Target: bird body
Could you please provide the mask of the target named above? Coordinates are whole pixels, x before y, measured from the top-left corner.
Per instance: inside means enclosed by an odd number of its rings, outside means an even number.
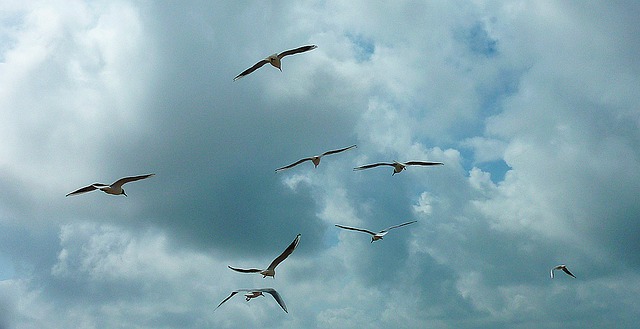
[[[301,234],[298,234],[294,240],[279,256],[274,259],[266,269],[256,269],[258,268],[245,269],[228,266],[231,270],[243,273],[260,273],[265,278],[268,276],[275,278],[275,268],[283,261],[294,251],[298,244],[300,240]]]
[[[399,173],[406,169],[407,166],[418,165],[424,166],[445,165],[441,162],[419,161],[410,161],[402,163],[402,162],[395,161],[393,162],[382,162],[365,165],[360,166],[353,169],[355,171],[368,169],[380,166],[392,166],[394,169],[392,175]]]
[[[271,288],[262,288],[260,289],[241,289],[234,291],[219,304],[216,309],[220,307],[224,303],[239,292],[247,292],[244,294],[246,302],[247,301],[264,295],[265,292],[271,294],[276,301],[285,312],[288,313],[286,306],[283,300],[280,295],[275,289]]]
[[[383,239],[384,236],[392,229],[398,228],[407,225],[417,222],[416,220],[408,222],[407,222],[397,225],[395,225],[380,231],[376,233],[366,229],[352,227],[336,224],[334,225],[337,227],[344,229],[358,231],[370,234],[372,236],[371,239],[371,243]]]
[[[281,59],[286,56],[300,53],[312,50],[318,47],[315,45],[306,45],[308,46],[303,46],[293,49],[273,54],[258,62],[251,67],[242,72],[232,79],[235,81],[251,73],[264,65],[268,63],[282,71],[281,66]]]
[[[122,186],[127,183],[148,178],[153,176],[156,174],[147,174],[143,175],[125,177],[116,181],[110,185],[99,183],[95,183],[71,192],[66,195],[67,197],[84,193],[96,190],[100,190],[108,194],[117,195],[121,195],[127,196]]]
[[[571,277],[576,278],[568,269],[565,264],[560,264],[562,265],[558,265],[552,268],[550,272],[551,279],[555,278],[554,277],[554,270],[561,270]]]
[[[328,155],[339,153],[348,150],[352,148],[357,148],[357,145],[351,145],[351,146],[334,150],[327,151],[319,155],[317,155],[301,159],[293,163],[283,167],[281,167],[275,170],[276,172],[288,169],[298,165],[306,161],[310,161],[314,164],[314,168],[318,166],[322,157]]]

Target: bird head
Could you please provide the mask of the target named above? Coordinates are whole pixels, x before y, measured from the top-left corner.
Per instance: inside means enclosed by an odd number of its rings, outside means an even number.
[[[122,189],[122,193],[120,194],[123,194],[126,198],[127,196],[127,194],[126,194],[124,189]]]
[[[406,170],[406,167],[401,167],[398,169],[399,168],[394,168],[394,170],[392,174],[392,176],[403,171],[404,170]]]
[[[395,160],[394,161],[394,170],[392,174],[392,176],[403,171],[404,170],[406,170],[406,165]]]
[[[267,58],[271,65],[277,68],[281,71],[282,71],[281,66],[281,62],[277,54],[273,54]]]

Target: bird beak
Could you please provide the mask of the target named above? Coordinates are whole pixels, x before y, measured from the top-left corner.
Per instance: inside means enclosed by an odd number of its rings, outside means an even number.
[[[124,190],[122,194],[126,197],[127,197],[126,192],[125,194]]]

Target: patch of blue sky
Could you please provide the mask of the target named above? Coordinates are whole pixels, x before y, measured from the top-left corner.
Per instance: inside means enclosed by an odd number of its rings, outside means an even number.
[[[375,44],[372,40],[361,35],[351,34],[350,33],[346,35],[351,42],[354,46],[354,48],[356,55],[356,59],[358,62],[362,62],[370,60],[370,59],[373,54],[375,50]]]
[[[332,225],[332,227],[328,228],[324,233],[322,236],[322,242],[323,246],[329,247],[333,247],[339,244],[339,239],[338,235],[340,232],[338,228]]]
[[[498,40],[492,38],[486,30],[482,23],[479,22],[474,24],[469,28],[464,30],[459,34],[459,38],[464,42],[470,52],[474,54],[486,57],[492,57],[498,55]]]
[[[464,169],[468,173],[475,167],[481,170],[490,174],[492,182],[496,184],[504,180],[504,178],[507,172],[512,169],[503,159],[494,159],[486,161],[477,161],[474,152],[473,148],[469,147],[462,147],[458,149],[461,156],[461,164]]]
[[[490,174],[492,182],[496,184],[504,180],[506,173],[512,168],[502,159],[486,162],[478,163],[474,166],[485,172],[487,172]]]
[[[519,85],[521,78],[526,72],[527,68],[506,68],[499,71],[490,84],[479,85],[477,88],[479,93],[482,95],[480,109],[481,107],[481,112],[484,117],[495,115],[501,112],[501,102],[507,97],[516,93],[519,89]]]

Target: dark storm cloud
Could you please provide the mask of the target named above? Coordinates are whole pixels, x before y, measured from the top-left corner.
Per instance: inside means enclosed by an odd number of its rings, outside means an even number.
[[[585,5],[530,2],[450,3],[442,4],[407,2],[376,6],[359,2],[143,3],[122,1],[46,5],[39,3],[14,4],[2,26],[9,42],[2,45],[0,133],[0,191],[1,258],[12,264],[11,276],[0,281],[2,293],[15,299],[0,298],[0,327],[183,327],[187,328],[257,326],[269,327],[499,328],[580,328],[586,325],[632,327],[637,308],[638,258],[634,250],[638,153],[637,86],[637,44],[634,40],[636,4]],[[95,181],[109,183],[122,176],[155,172],[154,178],[126,185],[128,197],[113,197],[100,192],[65,198],[67,192]],[[233,289],[272,286],[281,292],[291,313],[285,314],[267,299],[236,300],[213,313],[213,307]],[[303,234],[298,249],[278,267],[277,279],[234,273],[226,265],[265,267],[298,233]],[[306,44],[317,44],[319,49],[285,58],[282,72],[268,65],[235,83],[231,78],[267,55]],[[434,168],[411,167],[393,177],[389,167],[352,172],[353,166],[391,160],[441,160],[446,166]],[[307,163],[277,174],[273,170],[301,158],[354,143],[359,148],[323,159],[318,169]],[[371,243],[369,235],[337,229],[336,223],[376,230],[414,219],[419,222],[391,232],[384,240]],[[549,268],[565,261],[578,278],[549,278]]]

